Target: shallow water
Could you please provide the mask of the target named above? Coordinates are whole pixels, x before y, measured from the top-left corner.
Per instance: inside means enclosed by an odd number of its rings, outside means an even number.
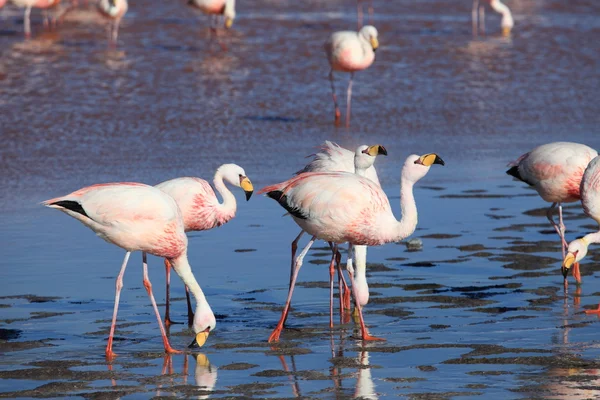
[[[593,250],[582,265],[583,285],[563,293],[559,243],[541,209],[547,205],[532,191],[505,175],[505,164],[538,144],[560,140],[582,142],[599,149],[598,79],[600,11],[593,1],[508,0],[517,24],[510,39],[499,37],[499,17],[487,10],[488,36],[471,37],[470,1],[375,2],[381,47],[374,65],[354,77],[352,127],[335,128],[322,42],[330,31],[356,27],[353,1],[269,1],[238,4],[238,20],[224,39],[229,52],[208,45],[207,19],[176,2],[135,1],[121,27],[118,51],[107,51],[103,21],[85,6],[67,14],[56,32],[43,32],[40,15],[34,12],[32,41],[21,40],[21,12],[8,5],[0,11],[0,198],[2,258],[0,272],[0,397],[147,398],[151,396],[322,398],[588,398],[600,396],[598,318],[581,313],[600,300],[596,286],[599,256]],[[390,155],[377,160],[379,175],[397,214],[399,170],[407,154],[436,151],[447,165],[433,168],[414,190],[419,209],[419,227],[413,237],[423,240],[423,250],[409,253],[404,243],[369,249],[371,300],[364,313],[372,334],[386,338],[387,342],[362,344],[352,322],[328,328],[327,256],[321,243],[310,253],[302,269],[290,320],[279,345],[266,344],[285,299],[289,268],[289,246],[299,229],[272,200],[257,196],[245,203],[240,192],[237,218],[217,230],[190,234],[190,261],[219,321],[202,354],[163,357],[159,331],[142,283],[139,254],[132,257],[125,279],[115,350],[120,357],[110,366],[103,359],[114,294],[114,282],[123,254],[65,215],[40,207],[38,202],[96,182],[128,180],[153,184],[180,175],[210,178],[220,164],[233,161],[243,166],[257,188],[283,180],[302,167],[308,154],[327,138],[350,148],[363,143],[385,145]],[[576,205],[565,210],[569,239],[595,228]],[[164,268],[160,259],[150,258],[151,277],[158,302],[164,300]],[[182,324],[170,328],[172,346],[182,349],[191,341],[191,332]],[[173,279],[174,319],[184,321],[183,286]],[[338,93],[343,95],[348,76],[336,75]]]

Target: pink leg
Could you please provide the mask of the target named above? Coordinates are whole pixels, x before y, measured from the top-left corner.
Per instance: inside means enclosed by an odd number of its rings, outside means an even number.
[[[363,24],[363,13],[361,1],[363,0],[357,0],[357,19],[358,29],[356,30],[360,30],[362,28]]]
[[[336,262],[338,273],[338,279],[340,306],[340,317],[341,323],[345,323],[343,318],[345,309],[350,309],[350,292],[345,280],[341,266],[341,254],[338,249],[336,252],[335,250],[336,258]],[[328,242],[331,249],[334,250],[334,246],[333,242]]]
[[[126,252],[122,266],[118,276],[116,280],[116,287],[115,300],[112,321],[110,330],[108,340],[107,346],[105,351],[107,360],[111,361],[117,355],[112,351],[113,339],[116,325],[116,321],[121,290],[123,286],[123,277],[127,264],[129,258],[131,253],[130,252]]]
[[[369,14],[369,24],[372,25],[373,25],[374,8],[373,7],[373,0],[369,0],[368,12]]]
[[[479,21],[481,32],[481,33],[485,35],[486,31],[485,24],[485,8],[482,4],[479,8]]]
[[[472,22],[472,33],[474,37],[478,36],[478,14],[479,0],[473,0],[472,13],[471,12]]]
[[[277,326],[269,337],[268,342],[273,342],[278,341],[289,311],[290,306],[294,287],[300,268],[301,268],[303,259],[316,239],[316,236],[313,236],[307,245],[300,254],[297,259],[295,265],[293,277],[288,293],[287,300],[280,319]]]
[[[333,327],[333,286],[335,270],[335,262],[337,251],[337,245],[336,243],[333,247],[332,256],[329,269],[330,296],[330,329],[334,328]]]
[[[31,10],[32,6],[28,6],[25,10],[24,15],[24,34],[26,39],[28,39],[31,37],[30,18]]]
[[[346,123],[346,127],[350,127],[350,122],[351,102],[352,88],[354,71],[353,73],[352,71],[350,74],[350,79],[347,91],[347,106]]]
[[[585,313],[588,314],[598,314],[600,317],[600,304],[599,304],[597,309],[593,310],[586,310]]]
[[[295,257],[297,249],[297,245],[304,233],[303,229],[299,235],[295,238],[291,245],[291,259],[290,276],[288,289],[288,291],[291,286],[294,272],[295,261]]]
[[[171,325],[175,323],[170,319],[170,274],[171,266],[168,260],[166,259],[165,258],[164,262],[166,270],[166,294],[165,317],[165,326],[169,327]]]
[[[334,121],[336,125],[339,124],[341,117],[341,113],[338,106],[337,98],[335,90],[334,80],[333,73],[333,69],[331,69],[329,74],[329,78],[331,85],[333,101],[334,101],[334,109],[335,117]]]
[[[116,19],[118,20],[115,20],[113,26],[112,39],[113,47],[115,48],[117,47],[118,31],[120,23],[120,19]]]
[[[565,236],[566,228],[563,222],[562,208],[562,204],[558,202],[559,216],[558,232],[562,242],[563,260],[566,255],[566,253],[568,249],[568,244],[566,241]]]
[[[147,260],[147,256],[144,251],[142,255],[143,261],[143,283],[146,289],[150,299],[157,318],[157,320],[161,333],[166,353],[183,353],[180,351],[174,350],[170,345],[168,340],[164,326],[163,326],[160,314],[154,297],[152,291],[152,286],[148,275]]]
[[[353,292],[355,301],[355,306],[358,311],[359,319],[361,327],[361,332],[362,340],[371,341],[381,341],[386,339],[375,337],[370,335],[365,325],[362,313],[362,308],[360,305],[356,291],[356,287],[354,281],[354,271],[352,266],[348,262],[348,272]],[[349,252],[349,258],[350,256],[351,252]]]
[[[564,234],[561,231],[560,226],[553,220],[552,213],[554,209],[559,203],[553,203],[548,209],[546,214],[547,218],[550,222],[555,230],[558,234],[561,240],[562,254],[564,260],[568,246],[564,238]],[[562,221],[562,213],[560,205],[559,208],[559,220]],[[564,224],[563,227],[564,230]]]
[[[186,285],[185,287],[186,297],[187,303],[188,321],[188,325],[192,325],[193,324],[194,312],[192,308],[190,296],[189,289]]]

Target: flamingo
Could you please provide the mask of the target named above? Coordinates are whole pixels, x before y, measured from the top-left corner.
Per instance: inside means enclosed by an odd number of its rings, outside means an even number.
[[[197,302],[193,326],[195,337],[190,347],[198,347],[204,344],[209,334],[216,326],[215,317],[202,291],[193,274],[187,258],[187,243],[182,216],[176,202],[168,195],[159,189],[139,183],[122,182],[116,183],[98,184],[83,188],[64,196],[44,201],[43,205],[60,210],[83,223],[104,240],[126,250],[125,257],[116,280],[115,304],[106,352],[107,359],[112,360],[115,356],[112,347],[121,290],[123,286],[123,275],[132,251],[142,251],[143,267],[143,282],[153,307],[161,333],[166,353],[180,353],[170,346],[153,294],[147,268],[147,253],[160,257],[167,258],[177,273],[192,292]]]
[[[600,226],[600,156],[597,156],[590,162],[585,171],[581,183],[581,201],[585,214],[596,221]],[[571,266],[580,262],[587,254],[589,245],[595,243],[600,243],[600,230],[573,241],[568,246],[568,250],[563,262],[562,269],[563,275],[565,279]],[[596,310],[587,310],[586,313],[595,313],[600,314],[600,304]]]
[[[21,8],[25,8],[24,17],[24,35],[28,40],[31,36],[31,26],[30,17],[32,7],[46,9],[57,5],[60,0],[11,0],[13,4]]]
[[[227,223],[235,216],[237,205],[235,197],[223,182],[242,188],[246,195],[246,200],[249,200],[253,192],[253,187],[243,168],[235,164],[223,164],[216,170],[213,181],[214,186],[224,200],[220,203],[211,185],[205,180],[193,177],[185,177],[173,179],[161,183],[155,186],[171,196],[177,203],[182,214],[185,232],[209,230]],[[173,323],[170,319],[169,307],[170,295],[170,262],[165,258],[166,276],[166,300],[165,323],[168,327]],[[193,317],[188,289],[186,286],[186,293],[188,312],[188,323]]]
[[[278,340],[288,313],[294,287],[303,259],[316,239],[333,242],[332,261],[333,263],[339,244],[349,242],[348,256],[351,257],[353,245],[375,246],[402,240],[413,233],[417,224],[417,211],[412,189],[415,183],[425,176],[433,164],[444,164],[443,160],[436,154],[419,155],[409,155],[404,164],[401,177],[401,196],[402,218],[398,222],[393,214],[387,197],[381,188],[370,179],[345,172],[310,172],[299,175],[287,181],[263,188],[259,192],[275,200],[290,213],[297,224],[312,236],[310,241],[297,258],[294,268],[294,274],[283,312],[277,326],[269,338],[269,343]],[[354,280],[354,271],[350,263],[348,272],[359,316],[362,340],[383,340],[369,334],[365,325]]]
[[[369,147],[362,145],[354,153],[336,144],[326,140],[322,148],[322,152],[315,154],[313,160],[296,174],[307,172],[330,172],[339,171],[353,173],[368,178],[381,187],[377,173],[373,164],[375,160],[374,156],[379,155],[387,155],[387,151],[383,146],[379,145]],[[355,280],[359,296],[358,300],[362,307],[368,303],[369,295],[369,290],[366,278],[366,263],[367,247],[358,245],[354,247],[354,258],[356,266],[356,271]],[[297,243],[304,232],[303,230],[292,244],[292,269],[290,275],[290,283],[292,278],[295,255],[297,247]],[[348,308],[349,301],[349,297],[344,296],[344,303]],[[344,281],[345,290],[344,293],[349,293]],[[349,263],[353,258],[348,258]]]
[[[201,10],[202,12],[211,16],[211,22],[210,26],[211,34],[211,39],[213,36],[217,37],[217,29],[219,24],[219,20],[222,15],[224,18],[224,25],[226,29],[230,29],[236,16],[235,5],[235,0],[189,0],[187,4]],[[225,49],[224,45],[220,44],[223,49]]]
[[[370,178],[375,178],[379,184],[373,165],[377,155],[387,155],[386,149],[381,145],[366,146],[368,145],[360,145],[354,153],[326,140],[323,148],[324,152],[316,154],[314,159],[302,170],[298,171],[297,175],[308,172],[323,172],[340,171],[354,173],[359,176],[367,176],[367,171]],[[366,265],[366,246],[358,246],[360,249],[361,263],[357,262],[358,275],[357,280],[358,291],[361,295],[361,300],[365,299],[364,292],[366,288],[366,297],[368,301],[368,287],[366,283],[365,269]],[[340,255],[336,253],[338,269],[338,276],[340,283],[340,309],[342,313],[345,306],[349,308],[349,290],[344,280],[339,261]],[[295,256],[298,242],[304,233],[302,229],[300,233],[291,244],[291,259],[290,282],[291,288],[294,272]],[[330,328],[333,328],[333,284],[334,266],[332,261],[330,265]],[[352,257],[348,256],[348,263],[352,264]],[[329,245],[333,248],[333,242]],[[343,284],[345,290],[341,289]]]
[[[492,9],[502,15],[501,24],[502,32],[503,36],[509,36],[511,31],[514,26],[514,21],[510,9],[503,3],[499,0],[483,0],[489,3]],[[478,22],[481,26],[482,33],[485,33],[485,10],[484,6],[480,4],[480,0],[473,0],[472,15],[473,34],[478,35]]]
[[[116,48],[118,34],[118,30],[121,20],[127,11],[128,9],[128,4],[127,0],[100,0],[97,5],[97,8],[101,15],[109,19],[108,31],[109,39],[109,45]]]
[[[0,8],[1,8],[6,4],[7,0],[0,0]]]
[[[363,24],[363,7],[362,3],[364,2],[368,2],[368,3],[369,25],[372,25],[373,21],[373,0],[357,0],[357,15],[358,27],[359,31],[362,28]]]
[[[537,147],[521,156],[515,161],[509,164],[510,168],[506,173],[532,186],[545,201],[553,203],[547,211],[547,218],[561,239],[562,256],[564,260],[568,245],[565,239],[565,228],[562,215],[562,203],[574,202],[580,199],[580,186],[583,174],[590,161],[598,155],[597,151],[585,145],[571,142],[551,142]],[[573,267],[573,275],[577,282],[581,282],[578,263]],[[552,213],[557,204],[559,213],[559,224],[556,224],[552,217]]]
[[[370,25],[366,25],[357,32],[349,31],[334,32],[326,42],[324,47],[330,66],[329,79],[331,84],[332,94],[335,110],[335,123],[338,124],[341,117],[341,114],[338,106],[333,73],[334,71],[349,72],[350,76],[347,92],[347,103],[346,126],[349,126],[350,122],[351,99],[353,78],[355,72],[366,69],[372,64],[375,59],[375,51],[379,46],[377,29]]]

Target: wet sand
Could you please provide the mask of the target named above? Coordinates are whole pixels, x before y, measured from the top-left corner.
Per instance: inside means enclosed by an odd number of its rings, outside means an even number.
[[[0,398],[216,398],[407,398],[411,399],[514,398],[588,399],[600,396],[598,317],[583,314],[600,300],[597,284],[600,253],[593,248],[582,265],[583,285],[563,291],[559,240],[544,216],[546,204],[531,190],[504,174],[506,163],[538,144],[560,140],[579,141],[600,149],[597,70],[600,55],[598,6],[591,1],[508,1],[517,24],[510,39],[498,37],[500,18],[488,9],[487,36],[474,39],[470,33],[470,1],[375,2],[381,47],[374,65],[354,78],[352,127],[335,128],[322,42],[331,31],[356,27],[353,1],[239,3],[237,23],[225,39],[230,51],[209,50],[207,21],[179,3],[134,2],[121,25],[119,51],[106,51],[104,28],[89,8],[68,15],[57,33],[43,33],[39,14],[34,13],[34,39],[24,43],[20,36],[20,12],[8,6],[0,11],[0,186],[2,262],[0,275]],[[393,244],[369,250],[370,303],[364,309],[370,332],[386,342],[363,343],[351,317],[328,328],[327,248],[319,243],[306,257],[282,342],[272,345],[265,342],[278,319],[287,291],[290,244],[299,229],[272,200],[256,196],[246,203],[238,192],[238,216],[216,231],[190,233],[190,263],[217,317],[217,326],[201,353],[165,356],[155,319],[142,283],[139,254],[132,257],[125,277],[115,341],[116,360],[109,364],[103,358],[113,305],[114,283],[123,251],[103,242],[76,221],[39,205],[40,201],[97,182],[129,180],[154,184],[180,175],[210,178],[220,164],[233,161],[243,166],[257,188],[289,178],[327,138],[350,148],[363,143],[384,143],[390,155],[377,160],[378,174],[398,216],[398,176],[404,158],[411,153],[438,152],[447,166],[431,170],[414,191],[419,210],[418,242]],[[565,211],[569,240],[596,228],[575,203]],[[157,301],[164,302],[164,268],[161,260],[150,257],[150,273]],[[178,278],[173,278],[173,320],[185,321],[185,294]],[[193,337],[187,325],[177,324],[168,330],[174,348],[184,349]],[[338,92],[344,91],[348,76],[338,75]]]

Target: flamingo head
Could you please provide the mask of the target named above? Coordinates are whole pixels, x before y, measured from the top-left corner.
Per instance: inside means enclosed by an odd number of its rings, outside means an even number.
[[[374,51],[379,47],[378,37],[378,33],[377,29],[373,26],[369,25],[366,25],[362,27],[358,33],[359,35],[370,43]]]
[[[222,174],[223,180],[234,186],[240,187],[245,192],[246,200],[249,200],[253,193],[253,184],[247,176],[243,168],[235,164],[225,164],[220,167],[219,170]]]
[[[216,325],[216,320],[214,315],[209,305],[207,303],[204,308],[199,309],[198,306],[194,315],[193,328],[195,335],[194,339],[188,347],[191,348],[198,348],[202,347],[205,343],[208,337],[210,332],[215,329]]]
[[[402,178],[415,183],[426,175],[432,165],[436,164],[445,165],[445,163],[436,153],[430,153],[419,156],[414,154],[407,157],[402,172]]]
[[[588,248],[588,242],[584,238],[580,238],[571,242],[568,247],[568,251],[563,261],[561,269],[562,273],[566,280],[570,267],[574,264],[582,260],[587,254]]]
[[[356,150],[354,158],[354,162],[355,170],[365,170],[371,167],[374,163],[377,155],[387,155],[387,151],[384,146],[380,145],[366,146],[368,145],[361,145]]]

